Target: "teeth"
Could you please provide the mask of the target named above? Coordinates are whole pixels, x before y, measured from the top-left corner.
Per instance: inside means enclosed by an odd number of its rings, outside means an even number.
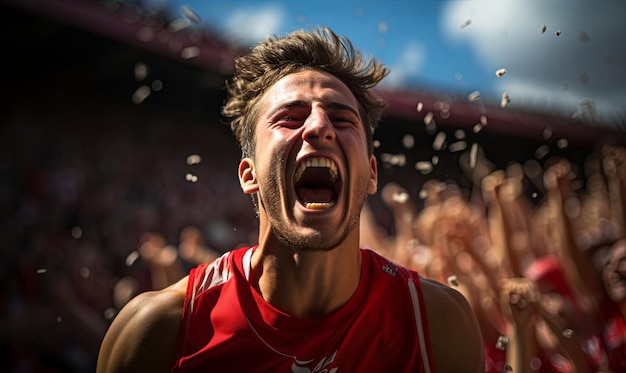
[[[319,210],[326,209],[330,208],[334,206],[335,202],[321,203],[317,202],[315,203],[306,203],[305,206],[306,208],[315,210]]]
[[[306,161],[300,163],[295,173],[295,181],[297,182],[301,177],[307,167],[325,167],[329,169],[330,176],[332,183],[336,181],[338,177],[337,165],[330,159],[322,157],[315,157],[304,160]]]

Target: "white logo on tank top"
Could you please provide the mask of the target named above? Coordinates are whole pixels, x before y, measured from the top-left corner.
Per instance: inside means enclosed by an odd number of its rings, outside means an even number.
[[[329,366],[333,363],[337,353],[336,349],[330,356],[322,358],[313,370],[305,366],[315,361],[314,360],[300,361],[294,358],[295,361],[292,365],[292,373],[335,373],[338,371],[338,367],[333,368]]]

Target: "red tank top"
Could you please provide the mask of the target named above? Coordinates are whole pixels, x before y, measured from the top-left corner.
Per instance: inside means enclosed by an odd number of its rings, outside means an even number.
[[[280,372],[305,373],[392,372],[434,372],[423,297],[417,273],[397,265],[369,250],[362,249],[362,273],[357,291],[343,307],[328,316],[318,319],[305,319],[293,317],[272,307],[253,289],[248,280],[252,247],[230,251],[210,264],[204,264],[191,269],[178,341],[177,357],[171,372]]]

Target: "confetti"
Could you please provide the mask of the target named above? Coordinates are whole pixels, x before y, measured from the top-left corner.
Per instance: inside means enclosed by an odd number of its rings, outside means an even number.
[[[188,6],[184,5],[181,8],[183,15],[191,22],[196,24],[201,22],[201,17],[193,10]]]
[[[457,152],[463,150],[467,148],[467,143],[464,141],[459,141],[449,145],[449,151],[452,152]]]
[[[541,33],[544,34],[547,29],[547,26],[545,25],[544,24],[541,28]]]
[[[463,29],[464,28],[468,26],[472,23],[471,19],[467,19],[463,21],[459,24],[459,28]]]
[[[454,132],[455,138],[460,140],[465,139],[466,135],[465,136],[465,131],[459,129]]]
[[[573,335],[573,330],[568,328],[568,329],[563,330],[562,334],[567,338],[571,338]]]
[[[80,227],[76,226],[74,226],[71,230],[70,235],[75,239],[79,239],[81,236],[82,238],[82,230]]]
[[[199,164],[202,160],[201,156],[197,154],[192,154],[188,156],[186,160],[187,164],[190,165]]]
[[[80,270],[80,274],[82,278],[86,278],[85,279],[90,277],[90,272],[89,268],[85,267],[81,267]]]
[[[487,121],[487,117],[485,115],[481,115],[480,117],[480,121],[481,125],[486,126],[488,122]]]
[[[194,182],[193,183],[197,182],[198,178],[197,176],[190,173],[188,173],[185,175],[185,179],[190,182]]]
[[[551,127],[546,127],[543,132],[543,138],[546,140],[550,138],[552,136],[553,132],[553,128]]]
[[[432,134],[436,131],[436,123],[434,119],[434,116],[432,112],[428,112],[425,116],[424,119],[424,123],[426,127],[427,133]]]
[[[180,54],[181,58],[186,59],[191,59],[199,56],[200,54],[200,48],[199,48],[195,46],[192,46],[184,48],[180,51]]]
[[[510,99],[507,93],[503,93],[502,95],[500,104],[501,108],[506,108],[510,102]]]
[[[415,141],[413,136],[409,134],[408,134],[404,136],[402,141],[403,145],[406,149],[412,149],[414,145]]]
[[[392,195],[392,200],[398,203],[402,204],[406,203],[409,199],[409,194],[406,192],[397,192]]]
[[[556,145],[558,149],[564,149],[568,147],[569,143],[567,139],[559,139],[558,141],[557,139]]]
[[[153,91],[161,91],[163,88],[163,82],[160,80],[155,80],[151,83],[151,87]]]
[[[135,250],[128,254],[126,258],[125,259],[125,265],[128,267],[132,266],[140,256],[139,252]]]
[[[423,108],[423,106],[424,106],[422,102],[418,102],[417,106],[416,107],[417,112],[421,112]]]
[[[433,165],[437,165],[439,162],[439,157],[436,155],[434,155],[431,159],[431,161]]]
[[[477,133],[481,131],[483,127],[481,123],[478,123],[474,125],[473,130],[474,133]]]
[[[150,95],[151,91],[150,87],[146,85],[142,85],[134,92],[131,99],[134,104],[139,104],[141,103]]]
[[[47,272],[47,269],[43,268],[39,268],[41,269],[37,269],[36,272],[38,274],[43,274]]]
[[[415,164],[415,169],[419,171],[424,175],[428,174],[428,173],[432,172],[433,168],[433,164],[427,161],[420,161]]]
[[[458,287],[459,283],[458,285],[457,277],[456,275],[452,275],[448,277],[447,280],[448,285],[451,286]]]
[[[495,73],[495,74],[497,77],[501,77],[506,73],[506,69],[502,68],[498,70]]]
[[[468,101],[473,102],[478,101],[480,98],[480,92],[478,91],[473,91],[475,92],[471,92],[468,96]]]
[[[547,145],[543,145],[538,148],[537,148],[535,152],[535,156],[537,159],[541,159],[545,157],[549,152],[549,148]]]
[[[496,348],[501,350],[505,350],[510,341],[509,337],[500,335],[498,338],[496,344]]]
[[[134,69],[134,74],[135,78],[137,81],[141,81],[145,79],[149,74],[149,69],[146,64],[140,62],[135,64]]]
[[[433,149],[436,150],[440,150],[442,149],[445,142],[446,136],[447,135],[443,132],[439,132],[436,136],[433,142]]]
[[[560,36],[561,35],[561,31],[559,30],[558,29],[555,33],[556,36]]]

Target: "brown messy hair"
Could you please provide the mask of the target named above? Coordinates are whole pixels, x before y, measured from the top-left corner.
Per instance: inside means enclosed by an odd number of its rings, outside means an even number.
[[[348,87],[359,103],[359,109],[367,139],[369,152],[373,154],[373,133],[386,106],[385,102],[369,90],[375,86],[389,73],[388,69],[371,56],[367,62],[359,51],[355,49],[349,39],[339,36],[327,27],[319,27],[309,32],[302,30],[295,31],[284,37],[273,36],[251,49],[250,53],[235,60],[235,74],[226,87],[229,96],[222,110],[223,115],[230,120],[230,126],[239,143],[244,157],[254,157],[255,139],[254,132],[259,110],[259,102],[266,90],[279,80],[289,74],[309,69],[313,69],[328,73],[339,79]]]

